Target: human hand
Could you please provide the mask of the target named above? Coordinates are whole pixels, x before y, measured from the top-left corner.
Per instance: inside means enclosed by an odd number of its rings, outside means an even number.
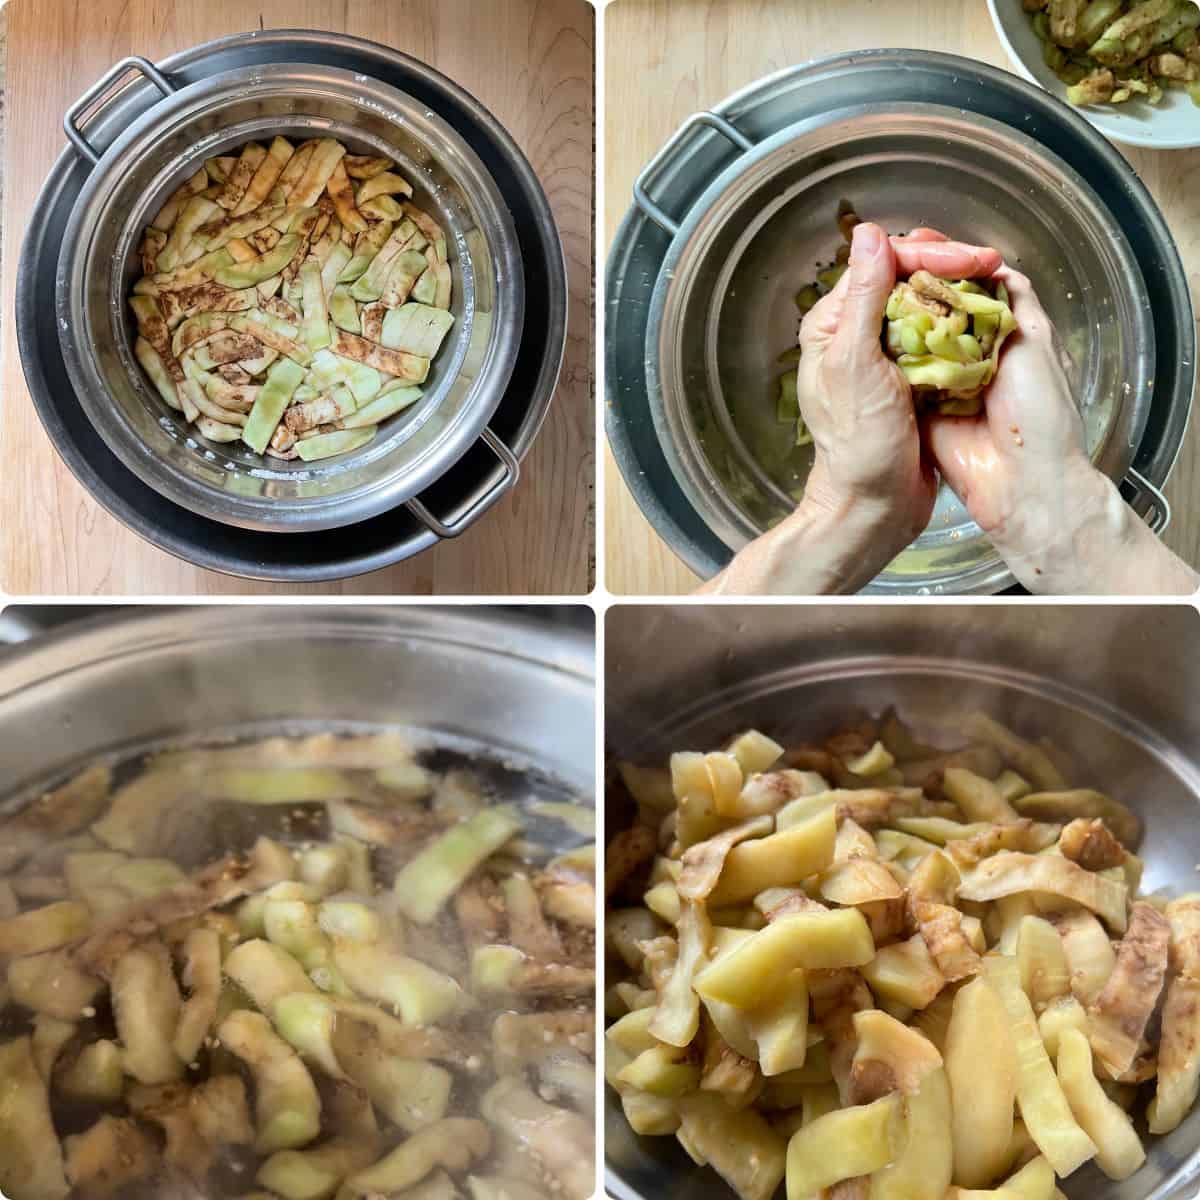
[[[935,230],[919,229],[908,237],[889,239],[878,225],[863,223],[855,227],[848,269],[832,292],[816,304],[801,324],[798,395],[801,412],[814,440],[815,458],[801,506],[842,515],[863,532],[869,580],[926,527],[938,488],[931,463],[923,457],[911,390],[898,366],[883,352],[880,336],[886,304],[899,273],[907,276],[920,269],[951,280],[991,275],[1002,263],[995,250],[952,243]]]
[[[1071,393],[1062,352],[1051,323],[1027,277],[1005,265],[992,276],[1006,285],[1018,329],[1005,344],[997,374],[986,394],[982,412],[974,417],[929,416],[925,429],[926,443],[940,471],[1020,582],[1030,591],[1046,593],[1193,593],[1196,588],[1196,576],[1163,545],[1123,501],[1115,485],[1089,461],[1082,421]]]
[[[926,526],[931,512],[937,487],[931,465],[923,461],[911,391],[899,368],[882,353],[881,337],[886,303],[898,275],[922,270],[950,279],[989,276],[1002,264],[997,251],[953,243],[934,230],[918,229],[907,237],[889,239],[877,225],[856,225],[848,268],[836,287],[811,310],[802,324],[798,392],[801,411],[814,439],[816,459],[803,498],[793,514],[738,553],[728,567],[704,585],[701,592],[736,595],[853,592],[865,585]]]

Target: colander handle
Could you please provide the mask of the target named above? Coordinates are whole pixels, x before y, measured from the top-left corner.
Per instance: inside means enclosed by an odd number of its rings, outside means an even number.
[[[700,111],[689,117],[666,144],[646,166],[636,179],[633,190],[634,204],[650,219],[673,237],[678,233],[679,225],[649,195],[648,189],[654,178],[690,132],[697,126],[708,127],[721,134],[745,153],[754,148],[754,143],[723,117],[709,111]]]
[[[504,469],[502,478],[462,514],[449,523],[445,523],[431,513],[427,507],[418,499],[408,501],[406,506],[412,514],[441,539],[450,539],[458,537],[478,518],[512,490],[519,478],[520,464],[512,450],[487,427],[482,430],[481,439],[498,457]]]
[[[100,156],[85,138],[78,124],[79,118],[119,80],[130,71],[136,71],[153,83],[166,98],[177,90],[155,66],[146,59],[138,56],[129,56],[119,61],[75,102],[68,109],[64,117],[63,125],[66,136],[79,152],[93,164],[99,163]]]
[[[1172,516],[1171,505],[1163,492],[1142,474],[1131,467],[1127,472],[1123,481],[1135,492],[1131,503],[1135,505],[1140,499],[1148,500],[1150,506],[1147,522],[1154,533],[1161,534],[1169,526]]]

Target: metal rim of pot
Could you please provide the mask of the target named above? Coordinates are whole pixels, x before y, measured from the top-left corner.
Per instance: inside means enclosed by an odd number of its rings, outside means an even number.
[[[624,479],[643,513],[677,555],[698,575],[712,576],[733,553],[705,523],[675,478],[652,420],[645,356],[652,294],[672,238],[645,209],[645,186],[655,185],[654,209],[672,208],[668,222],[681,221],[711,181],[754,146],[803,117],[829,113],[827,98],[842,88],[865,101],[944,102],[945,90],[953,84],[959,109],[984,113],[1043,143],[1100,192],[1133,245],[1143,276],[1152,271],[1148,290],[1156,320],[1155,397],[1147,428],[1121,488],[1128,502],[1160,532],[1169,521],[1170,509],[1160,490],[1176,461],[1188,424],[1195,373],[1195,336],[1193,310],[1185,272],[1165,221],[1145,187],[1117,151],[1085,121],[1048,94],[1005,71],[954,55],[902,49],[867,51],[829,57],[775,73],[739,91],[708,112],[694,114],[661,149],[641,177],[643,200],[628,211],[610,249],[606,306],[607,432]],[[997,590],[1012,578],[997,578],[987,590]]]
[[[495,184],[465,140],[423,104],[367,76],[325,67],[276,64],[223,72],[177,89],[146,61],[133,58],[118,63],[68,111],[64,128],[82,156],[96,159],[73,209],[58,262],[58,318],[63,352],[76,394],[102,437],[128,468],[167,498],[203,516],[253,529],[295,532],[353,524],[406,502],[449,469],[485,430],[508,382],[523,323],[524,281],[512,221]],[[272,460],[239,447],[210,445],[160,399],[133,358],[134,330],[124,301],[141,270],[136,264],[141,234],[164,199],[208,158],[274,135],[337,137],[357,152],[391,156],[416,189],[415,197],[446,229],[454,278],[455,323],[418,404],[386,422],[375,439],[358,451],[313,464]],[[146,74],[165,95],[96,156],[78,122],[94,98],[132,68]],[[515,466],[505,475],[504,492],[515,482]],[[512,455],[503,447],[496,452],[507,466]]]
[[[30,224],[21,253],[15,307],[21,362],[36,410],[59,454],[82,484],[114,517],[157,547],[196,565],[246,578],[316,582],[344,578],[391,566],[463,532],[512,488],[519,463],[528,452],[544,420],[560,374],[566,342],[567,296],[565,257],[549,203],[533,169],[507,131],[464,89],[418,60],[366,40],[312,30],[282,30],[229,36],[163,59],[158,68],[182,85],[249,63],[312,62],[365,74],[391,83],[437,112],[465,137],[501,190],[514,218],[526,279],[526,326],[510,385],[482,437],[452,469],[409,503],[353,525],[286,538],[205,520],[166,500],[122,466],[84,416],[63,363],[57,328],[39,318],[56,304],[54,268],[66,223],[88,171],[74,149],[63,151],[44,184],[36,207],[41,219]],[[135,82],[112,95],[88,122],[89,137],[102,147],[161,95],[153,84]]]
[[[1115,479],[1124,477],[1147,422],[1153,380],[1154,332],[1145,316],[1149,304],[1131,250],[1099,199],[1076,173],[1042,147],[1007,126],[976,116],[964,121],[957,110],[926,104],[872,104],[843,108],[800,122],[754,144],[721,119],[712,125],[743,150],[678,222],[658,210],[638,180],[634,202],[673,234],[651,301],[645,354],[652,415],[673,472],[694,507],[729,546],[738,548],[766,530],[726,490],[698,431],[697,390],[708,393],[706,412],[778,519],[791,512],[797,502],[762,469],[737,433],[731,414],[734,396],[722,386],[718,332],[726,306],[742,309],[745,275],[742,260],[756,236],[789,203],[793,187],[803,187],[811,175],[807,163],[833,172],[832,156],[850,155],[850,163],[874,162],[882,145],[895,145],[912,155],[914,146],[958,145],[957,154],[980,153],[1005,162],[1015,194],[1039,178],[1050,197],[1080,211],[1079,225],[1103,259],[1108,289],[1079,284],[1085,293],[1099,291],[1107,308],[1105,326],[1123,331],[1122,357],[1106,356],[1104,378],[1092,377],[1088,391],[1125,397],[1098,422],[1088,420],[1093,461]],[[992,593],[1011,582],[1011,574],[955,499],[944,489],[930,526],[868,589],[874,592]],[[741,229],[731,249],[724,248],[725,230]],[[1083,329],[1102,319],[1098,311],[1080,319]],[[939,561],[939,553],[957,556],[953,567]],[[709,274],[717,269],[717,288],[709,293]],[[744,280],[736,304],[732,298],[738,278]],[[1084,410],[1094,418],[1098,409],[1085,403]],[[1054,314],[1049,295],[1043,301]]]
[[[579,625],[549,624],[521,610],[464,606],[252,606],[238,609],[236,623],[225,606],[119,608],[45,633],[25,626],[15,634],[39,634],[0,653],[0,754],[8,769],[5,793],[17,794],[98,757],[210,734],[218,738],[253,732],[400,726],[473,742],[520,767],[539,770],[578,791],[587,803],[594,792],[594,639]]]

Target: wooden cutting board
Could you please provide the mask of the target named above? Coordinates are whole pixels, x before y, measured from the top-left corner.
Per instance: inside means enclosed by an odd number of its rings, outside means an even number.
[[[4,151],[3,378],[0,418],[0,585],[13,595],[192,594],[267,593],[399,594],[584,593],[592,586],[594,432],[592,395],[593,141],[593,9],[583,0],[211,0],[12,0],[8,7],[6,134]],[[109,515],[74,478],[45,435],[26,391],[17,353],[12,313],[18,252],[43,178],[65,143],[60,120],[65,109],[115,61],[132,53],[155,60],[219,36],[272,27],[326,29],[372,39],[420,58],[464,86],[496,115],[527,154],[548,193],[566,249],[570,287],[569,338],[561,381],[547,420],[527,460],[517,490],[463,537],[388,570],[333,585],[272,585],[239,580],[196,568],[152,547]]]
[[[629,204],[635,174],[690,113],[716,103],[762,76],[809,59],[867,47],[919,47],[971,56],[1010,69],[1010,62],[996,36],[984,0],[774,0],[618,0],[605,11],[606,111],[605,229],[608,246]],[[676,594],[691,591],[699,581],[657,535],[636,506],[607,447],[605,451],[606,585],[616,594]],[[1158,152],[1121,147],[1165,213],[1181,252],[1199,306],[1200,292],[1200,150]],[[1200,567],[1200,430],[1193,420],[1166,491],[1175,514],[1164,540],[1191,565]]]

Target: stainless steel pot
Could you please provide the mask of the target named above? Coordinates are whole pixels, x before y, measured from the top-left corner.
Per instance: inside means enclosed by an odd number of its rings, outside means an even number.
[[[16,797],[101,755],[132,753],[163,742],[241,736],[268,731],[404,726],[464,743],[509,763],[548,774],[585,800],[594,794],[594,673],[592,636],[576,626],[552,625],[511,610],[464,607],[211,607],[117,610],[67,626],[0,655],[0,763],[4,764],[3,795]]]
[[[68,366],[60,323],[45,318],[59,306],[59,258],[94,165],[72,146],[60,156],[39,197],[18,267],[16,322],[23,370],[40,417],[57,449],[77,477],[112,514],[159,547],[204,567],[254,578],[319,581],[380,569],[461,533],[513,487],[521,460],[540,428],[555,388],[565,344],[566,280],[562,249],[548,202],[533,171],[510,136],[473,97],[425,64],[385,47],[328,32],[285,30],[238,35],[202,45],[162,61],[157,69],[168,87],[187,88],[226,73],[246,72],[262,81],[277,67],[317,80],[349,73],[353,92],[343,115],[375,103],[371,96],[394,89],[417,107],[398,133],[382,109],[360,123],[369,137],[356,140],[365,145],[389,124],[384,141],[421,159],[421,130],[443,122],[469,149],[502,198],[501,215],[511,226],[524,283],[524,328],[511,346],[493,345],[496,364],[511,357],[509,381],[476,441],[466,435],[480,408],[465,405],[449,382],[449,396],[429,399],[430,412],[408,430],[404,420],[394,423],[387,442],[412,443],[414,468],[430,480],[419,495],[399,504],[406,487],[397,488],[387,509],[375,482],[384,468],[368,459],[348,463],[347,487],[363,488],[364,504],[379,513],[336,528],[311,528],[295,537],[197,514],[150,486],[111,450],[89,417]],[[99,155],[165,101],[158,84],[135,81],[104,100],[85,123],[84,138]],[[245,478],[252,499],[264,486],[311,489],[303,499],[316,512],[337,505],[328,497],[343,484],[335,479]],[[447,192],[425,202],[458,210],[463,222],[473,218],[445,179],[432,181]],[[195,468],[209,482],[235,460],[224,449]],[[105,313],[97,299],[96,319],[119,330],[125,316]],[[428,157],[416,164],[425,182],[442,168]],[[128,362],[110,353],[104,367],[122,377]],[[473,386],[481,395],[500,379],[480,377]],[[456,461],[448,446],[460,437],[467,442]],[[459,375],[464,383],[474,370],[469,355]],[[441,412],[456,416],[442,428]]]
[[[101,93],[134,63],[170,92],[123,131],[97,158],[75,205],[58,260],[58,316],[65,361],[80,402],[109,447],[148,485],[199,515],[256,529],[296,532],[354,524],[410,499],[447,471],[483,433],[509,381],[524,321],[524,277],[511,217],[496,185],[466,141],[422,102],[361,73],[303,64],[242,67],[177,89],[148,64],[126,59],[95,86]],[[136,333],[125,301],[141,271],[137,255],[142,233],[167,196],[213,156],[279,134],[300,141],[315,136],[337,137],[355,152],[391,156],[414,187],[414,199],[446,228],[454,281],[454,324],[418,404],[389,421],[365,449],[316,464],[265,459],[237,443],[224,447],[208,443],[162,401],[134,360],[132,344]],[[90,106],[91,92],[66,115],[66,130],[84,157],[96,155],[76,125],[78,113]]]
[[[1006,606],[626,607],[610,611],[605,634],[606,742],[615,757],[657,762],[673,750],[710,748],[733,731],[752,726],[788,739],[826,735],[850,719],[894,705],[925,739],[953,745],[955,719],[977,707],[1034,736],[1048,735],[1078,762],[1085,782],[1103,786],[1144,818],[1145,891],[1194,892],[1200,853],[1200,710],[1195,703],[1195,682],[1200,672],[1200,614],[1190,607]],[[633,1136],[611,1091],[606,1104],[607,1191],[618,1200],[732,1195],[712,1172],[695,1166],[673,1139]],[[1091,1165],[1061,1184],[1072,1200],[1191,1200],[1200,1182],[1200,1110],[1195,1110],[1173,1134],[1147,1140],[1147,1164],[1122,1184],[1110,1181]]]
[[[1014,77],[965,59],[913,51],[877,51],[834,58],[778,73],[689,120],[646,168],[611,254],[607,333],[610,440],[629,485],[649,518],[694,570],[711,575],[740,546],[791,511],[811,462],[811,451],[792,451],[774,416],[775,355],[793,343],[796,313],[790,298],[839,243],[834,218],[841,197],[896,232],[926,223],[994,244],[1032,275],[1070,351],[1092,456],[1112,477],[1126,480],[1130,499],[1161,528],[1170,512],[1159,492],[1186,428],[1194,380],[1195,330],[1186,276],[1161,216],[1126,164],[1076,113]],[[945,488],[928,531],[867,590],[886,592],[994,592],[1012,583],[1011,576],[953,496]]]

